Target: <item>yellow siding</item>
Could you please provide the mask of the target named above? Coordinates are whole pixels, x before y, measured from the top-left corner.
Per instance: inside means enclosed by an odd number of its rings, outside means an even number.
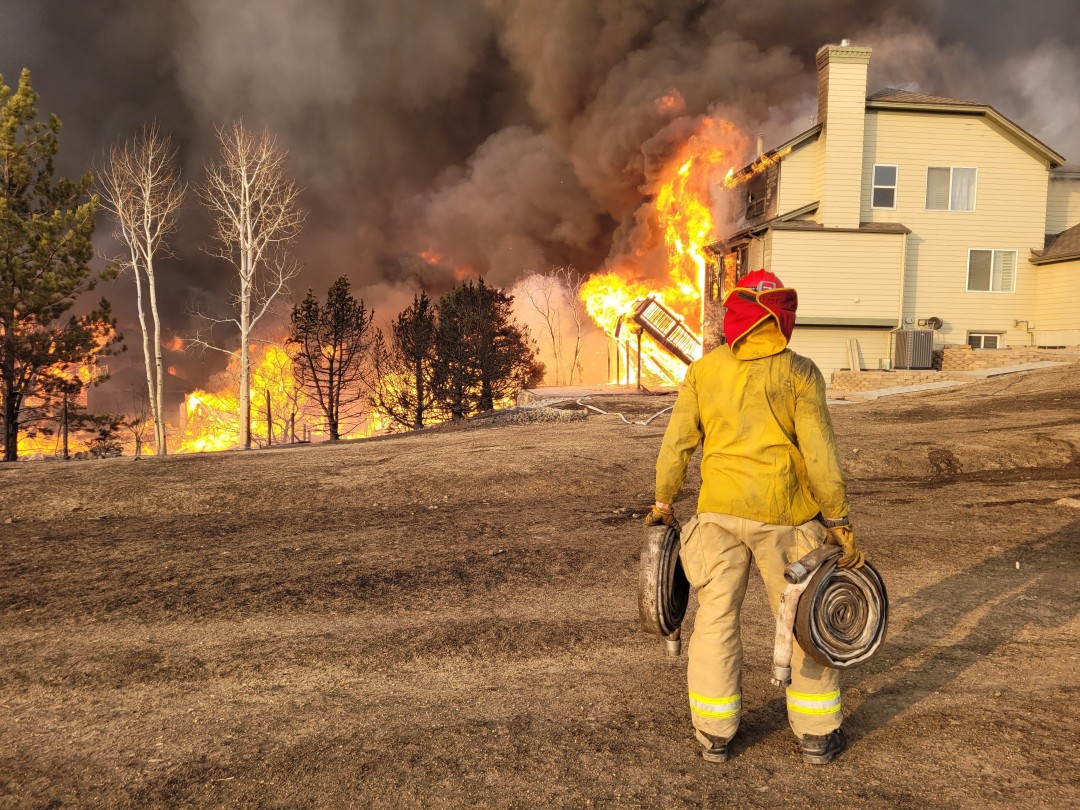
[[[834,57],[828,66],[827,92],[827,112],[820,138],[824,148],[823,189],[818,220],[830,227],[857,227],[859,223],[860,156],[863,152],[867,63]]]
[[[762,269],[765,265],[764,249],[765,245],[763,239],[755,239],[750,240],[748,254],[748,270]]]
[[[909,325],[932,316],[943,318],[944,326],[936,335],[936,345],[966,343],[967,331],[1004,332],[1006,345],[1027,346],[1031,340],[1024,328],[1015,328],[1016,321],[1035,320],[1036,268],[1027,261],[1032,248],[1042,248],[1046,218],[1047,164],[1017,143],[982,116],[901,111],[867,111],[861,214],[863,221],[901,222],[913,231],[908,237],[904,313]],[[977,169],[975,212],[925,210],[926,176],[929,166],[973,167]],[[1017,256],[1014,293],[971,292],[967,290],[968,249],[1014,250]],[[870,207],[873,164],[898,165],[897,210],[874,210]]]
[[[1080,346],[1080,260],[1034,267],[1034,273],[1037,279],[1037,305],[1034,323],[1036,344],[1046,346]]]
[[[777,212],[783,214],[802,207],[821,198],[816,194],[815,181],[818,165],[819,139],[815,138],[812,142],[800,144],[781,160],[779,178]]]
[[[1045,231],[1048,234],[1056,234],[1080,223],[1080,178],[1050,178]]]
[[[793,351],[813,359],[823,373],[828,384],[834,371],[850,368],[848,345],[850,339],[856,339],[862,370],[878,370],[881,360],[889,358],[891,332],[886,329],[858,329],[815,327],[797,325],[793,333],[790,347]]]
[[[789,286],[796,288],[799,294],[799,315],[806,317],[864,318],[887,319],[896,327],[899,315],[905,235],[859,232],[802,231],[776,230],[771,233],[772,238],[771,269]]]

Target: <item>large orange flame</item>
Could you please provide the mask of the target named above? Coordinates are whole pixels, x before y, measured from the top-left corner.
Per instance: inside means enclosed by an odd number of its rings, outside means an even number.
[[[317,404],[296,384],[293,371],[294,357],[279,345],[270,344],[252,348],[251,395],[251,433],[254,447],[326,439],[328,435],[324,417]],[[237,354],[222,377],[222,384],[216,391],[196,390],[188,395],[185,402],[185,424],[179,450],[183,453],[222,450],[239,447],[240,436],[238,379],[239,375],[239,358]],[[377,427],[369,417],[368,424],[346,433],[342,438],[357,438],[370,435]]]
[[[732,162],[745,147],[746,138],[729,123],[716,117],[704,116],[698,120],[696,129],[672,155],[660,173],[653,209],[665,256],[666,277],[651,280],[644,278],[645,253],[658,246],[649,244],[637,254],[610,262],[606,272],[590,278],[582,288],[581,297],[590,316],[610,337],[616,337],[624,352],[627,338],[635,342],[629,359],[636,364],[637,336],[633,324],[625,331],[619,327],[632,315],[634,303],[651,294],[681,316],[685,324],[700,338],[703,321],[703,296],[707,266],[705,247],[718,236],[714,212],[716,191],[725,186],[724,175],[734,176]],[[645,335],[642,343],[641,378],[651,383],[668,384],[682,379],[686,366]]]

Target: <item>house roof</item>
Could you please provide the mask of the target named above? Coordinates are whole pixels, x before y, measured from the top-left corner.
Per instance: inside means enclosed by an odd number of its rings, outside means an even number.
[[[895,234],[907,234],[912,232],[908,227],[900,223],[868,222],[861,222],[858,228],[837,228],[833,227],[827,228],[819,222],[811,220],[774,221],[768,224],[775,230],[827,231],[831,233],[844,232],[878,233]]]
[[[1031,263],[1038,265],[1080,259],[1080,223],[1057,235],[1043,251],[1032,251]]]
[[[887,88],[868,96],[866,105],[868,109],[881,109],[914,110],[984,115],[989,119],[1027,145],[1034,151],[1048,160],[1051,169],[1065,165],[1065,158],[1054,150],[990,106],[977,103],[929,95],[891,88]]]
[[[714,255],[721,255],[727,251],[732,243],[739,242],[749,237],[763,234],[769,230],[816,231],[827,232],[903,234],[912,233],[908,227],[900,223],[870,222],[861,222],[858,228],[827,228],[816,220],[798,219],[794,217],[814,212],[819,204],[815,202],[769,220],[752,225],[730,234],[706,246],[705,250]]]
[[[930,95],[894,88],[884,88],[867,97],[867,102],[880,101],[891,101],[920,104],[958,106],[982,107],[983,105],[977,103]]]

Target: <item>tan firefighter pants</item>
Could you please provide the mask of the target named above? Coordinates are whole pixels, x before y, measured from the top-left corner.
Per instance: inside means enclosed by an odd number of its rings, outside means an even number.
[[[774,618],[777,613],[780,597],[787,584],[783,576],[784,565],[801,557],[825,540],[825,528],[816,521],[797,526],[774,525],[728,515],[701,512],[682,529],[681,561],[688,579],[697,592],[699,605],[689,646],[688,684],[691,715],[696,731],[729,740],[738,729],[741,714],[743,654],[740,633],[740,611],[748,581],[751,557],[756,561],[763,579]],[[826,734],[842,724],[838,670],[824,667],[806,656],[796,641],[792,659],[792,682],[786,692],[789,723],[796,736]]]

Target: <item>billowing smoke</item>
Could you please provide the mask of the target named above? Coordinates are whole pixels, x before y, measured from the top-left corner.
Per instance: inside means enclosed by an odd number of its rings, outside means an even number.
[[[819,46],[845,38],[874,47],[869,90],[891,85],[988,103],[1069,157],[1080,157],[1080,111],[1071,82],[1080,67],[1080,23],[1072,0],[1026,3],[925,0],[755,0],[393,0],[128,0],[105,4],[7,0],[0,12],[0,72],[10,84],[24,65],[31,68],[43,111],[56,111],[64,121],[62,169],[79,173],[111,143],[155,116],[180,144],[186,177],[197,181],[215,150],[214,128],[241,116],[252,126],[270,126],[287,148],[310,215],[296,251],[305,269],[295,292],[310,286],[320,293],[341,273],[382,315],[390,316],[421,287],[439,295],[467,269],[503,287],[551,266],[570,264],[591,273],[635,237],[654,171],[699,116],[712,110],[773,146],[807,127],[814,108],[814,54]],[[174,261],[164,268],[169,328],[183,333],[191,303],[222,301],[231,283],[230,273],[199,250],[208,237],[207,220],[191,198]],[[107,291],[123,315],[132,316],[131,293],[126,284]]]

